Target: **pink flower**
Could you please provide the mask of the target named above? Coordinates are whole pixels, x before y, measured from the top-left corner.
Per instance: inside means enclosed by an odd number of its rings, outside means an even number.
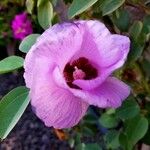
[[[30,20],[28,20],[27,15],[26,13],[23,13],[16,15],[12,22],[12,25],[11,26],[13,31],[13,35],[15,39],[19,39],[21,40],[25,37],[33,32],[32,29],[32,25]]]
[[[30,93],[31,103],[37,116],[42,120],[43,120],[46,126],[52,126],[59,129],[71,127],[77,124],[85,114],[90,104],[103,108],[116,108],[120,106],[122,102],[130,93],[130,88],[124,83],[114,77],[111,77],[112,72],[122,66],[126,60],[130,45],[130,41],[128,37],[110,33],[108,29],[100,22],[90,20],[92,21],[79,21],[72,23],[57,24],[45,31],[37,41],[35,45],[34,44],[26,57],[24,66],[25,70],[24,76],[27,87],[30,88]]]

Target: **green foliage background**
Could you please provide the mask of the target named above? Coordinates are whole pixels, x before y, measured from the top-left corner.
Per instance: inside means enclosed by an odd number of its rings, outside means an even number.
[[[8,56],[18,54],[18,47],[22,53],[17,56],[12,56],[0,61],[0,74],[10,72],[23,66],[23,59],[19,56],[24,56],[23,53],[27,53],[30,48],[34,43],[39,35],[50,26],[58,22],[66,21],[69,19],[96,19],[105,23],[111,32],[129,36],[131,40],[131,49],[126,64],[120,69],[115,72],[114,75],[129,84],[132,88],[132,92],[128,99],[123,104],[119,109],[109,109],[103,110],[93,107],[90,108],[87,115],[83,119],[78,126],[64,131],[64,134],[69,135],[67,139],[71,147],[73,147],[78,150],[98,150],[103,149],[118,150],[122,149],[127,150],[137,149],[137,147],[143,143],[150,145],[150,1],[148,0],[63,0],[28,0],[24,1],[14,0],[15,1],[7,0],[3,0],[0,4],[0,8],[1,12],[0,17],[0,47],[6,49]],[[25,109],[28,103],[28,91],[25,87],[21,87],[14,90],[3,98],[0,102],[0,114],[0,138],[4,139],[15,125],[23,112],[19,108],[23,107],[23,111]],[[29,17],[32,21],[34,28],[34,34],[28,36],[22,41],[14,41],[10,27],[11,21],[14,15],[22,11],[23,10],[29,12]],[[7,114],[11,114],[11,109],[14,110],[13,113],[15,120],[8,118]],[[97,140],[87,143],[85,139],[90,137]],[[19,92],[20,95],[16,98],[15,94]],[[16,100],[22,98],[21,102]],[[13,103],[9,103],[12,98]],[[11,5],[11,11],[8,11]],[[100,136],[98,139],[95,137]]]

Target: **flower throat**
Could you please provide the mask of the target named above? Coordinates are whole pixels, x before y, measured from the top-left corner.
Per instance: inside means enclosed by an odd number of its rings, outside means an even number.
[[[66,82],[67,83],[69,87],[79,89],[81,88],[77,86],[72,83],[75,80],[79,79],[88,80],[96,78],[98,76],[98,72],[96,68],[92,66],[87,58],[83,57],[81,57],[77,59],[70,63],[70,62],[66,64],[66,65],[63,72]]]

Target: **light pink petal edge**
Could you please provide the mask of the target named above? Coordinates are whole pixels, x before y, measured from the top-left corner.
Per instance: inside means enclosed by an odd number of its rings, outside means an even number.
[[[112,74],[113,71],[121,67],[125,62],[127,58],[128,53],[130,48],[130,41],[128,37],[119,35],[111,35],[104,38],[106,40],[108,40],[108,44],[106,43],[107,42],[102,42],[103,40],[99,42],[99,45],[102,49],[103,45],[104,43],[106,46],[101,50],[99,58],[99,73],[100,71],[99,77],[95,78],[97,79],[87,80],[76,80],[75,79],[74,84],[80,87],[85,90],[90,90],[97,87],[105,81],[105,80],[108,76]]]
[[[90,91],[86,91],[73,89],[69,89],[73,92],[74,95],[83,99],[88,103],[91,105],[93,105],[97,106],[101,108],[109,108],[107,107],[115,108],[119,107],[122,103],[122,101],[126,99],[129,96],[130,92],[130,87],[121,81],[114,77],[108,77],[105,82],[98,87]]]
[[[81,28],[72,23],[65,23],[63,24],[57,24],[47,30],[38,38],[36,43],[35,43],[27,54],[25,60],[24,65],[25,73],[24,75],[26,84],[28,88],[30,88],[34,77],[33,70],[35,66],[35,59],[40,57],[47,60],[48,61],[53,61],[53,63],[55,63],[62,69],[63,69],[65,65],[71,58],[74,54],[75,52],[79,50],[82,42],[82,26]]]
[[[32,84],[30,92],[31,104],[37,116],[44,122],[46,126],[50,127],[52,126],[59,129],[64,128],[68,128],[73,126],[76,125],[85,114],[87,110],[89,105],[84,101],[83,101],[79,98],[75,97],[69,90],[61,88],[62,87],[57,86],[53,78],[53,70],[54,72],[56,66],[54,64],[47,60],[40,57],[36,59],[35,64],[36,64],[33,70],[34,76],[33,80],[34,84]]]

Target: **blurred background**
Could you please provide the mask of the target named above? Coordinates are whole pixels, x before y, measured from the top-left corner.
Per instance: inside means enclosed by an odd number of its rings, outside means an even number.
[[[24,58],[26,54],[27,48],[24,46],[30,37],[33,44],[37,37],[46,29],[53,24],[64,21],[68,18],[77,20],[82,19],[96,19],[105,23],[111,32],[124,35],[129,36],[131,40],[131,49],[126,64],[120,69],[115,72],[114,75],[131,86],[132,92],[130,96],[119,109],[101,109],[91,106],[87,114],[79,124],[73,128],[65,130],[59,130],[52,128],[48,128],[33,114],[30,103],[19,121],[7,137],[3,139],[0,134],[1,143],[0,144],[0,150],[65,150],[123,150],[149,150],[150,140],[150,0],[42,0],[1,0],[0,3],[0,98],[1,98],[14,88],[23,85],[25,85],[23,77],[23,73],[24,71],[21,65],[13,69],[4,72],[4,59],[10,56],[15,55]]]

